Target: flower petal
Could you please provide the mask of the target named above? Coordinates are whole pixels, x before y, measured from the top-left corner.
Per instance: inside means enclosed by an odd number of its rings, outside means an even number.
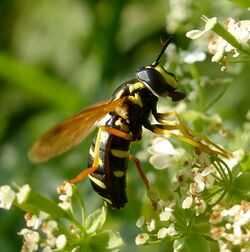
[[[190,38],[191,39],[196,39],[202,36],[206,31],[196,30],[192,30],[186,33],[186,37]]]

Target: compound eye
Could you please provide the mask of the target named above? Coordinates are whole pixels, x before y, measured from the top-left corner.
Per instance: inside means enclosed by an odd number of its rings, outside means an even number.
[[[137,71],[136,76],[137,78],[147,86],[152,93],[158,97],[161,96],[167,96],[168,94],[168,86],[164,78],[158,71],[153,68],[144,68],[142,69]]]

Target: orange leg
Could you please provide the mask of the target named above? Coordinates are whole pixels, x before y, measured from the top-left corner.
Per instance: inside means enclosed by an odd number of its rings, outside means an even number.
[[[129,155],[129,160],[133,161],[134,162],[139,173],[148,191],[149,187],[150,188],[148,179],[147,178],[144,172],[139,159],[132,155]]]
[[[154,210],[157,210],[158,206],[158,198],[155,197],[155,193],[151,193],[154,191],[152,191],[148,180],[144,172],[139,159],[132,155],[129,155],[129,160],[133,161],[134,162],[139,173],[146,187],[147,191],[147,195],[151,202],[152,202],[152,206]]]
[[[88,175],[94,172],[98,167],[99,166],[94,166],[90,167],[85,170],[75,177],[69,180],[66,181],[70,183],[73,184],[74,184],[81,181]]]

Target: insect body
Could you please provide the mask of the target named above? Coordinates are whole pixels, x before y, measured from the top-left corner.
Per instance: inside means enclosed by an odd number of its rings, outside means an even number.
[[[123,207],[127,200],[125,189],[126,185],[126,174],[128,159],[131,158],[129,151],[131,142],[141,140],[142,126],[147,128],[150,123],[148,119],[151,112],[156,110],[156,106],[158,98],[140,81],[137,79],[133,79],[120,86],[113,96],[114,100],[125,98],[124,102],[116,107],[110,114],[110,118],[106,123],[105,129],[100,131],[100,138],[95,140],[91,146],[88,167],[92,167],[94,162],[94,157],[96,154],[95,147],[97,141],[100,141],[99,154],[99,166],[89,177],[95,190],[107,201],[114,207],[117,208]],[[107,128],[117,129],[116,133],[109,132]]]
[[[224,156],[229,156],[226,152],[206,138],[201,138],[206,144],[200,142],[194,139],[193,135],[188,128],[184,126],[181,122],[169,123],[166,118],[171,115],[176,115],[179,121],[179,117],[174,112],[170,112],[163,114],[157,112],[157,105],[159,97],[171,97],[173,101],[178,101],[184,98],[184,94],[176,91],[178,85],[175,76],[159,65],[159,61],[166,48],[170,42],[171,38],[164,43],[160,53],[155,62],[138,70],[134,79],[128,81],[121,85],[114,93],[110,102],[93,106],[83,111],[58,125],[47,133],[33,145],[29,153],[31,161],[38,163],[48,160],[68,150],[78,143],[82,141],[85,137],[94,127],[102,117],[109,113],[110,117],[103,126],[100,126],[97,134],[91,146],[89,155],[88,166],[83,172],[73,179],[69,180],[70,183],[76,183],[88,175],[95,191],[106,201],[113,207],[118,209],[123,206],[127,202],[126,189],[126,175],[128,160],[132,160],[135,164],[148,190],[149,183],[143,172],[138,159],[130,154],[130,148],[131,142],[140,140],[143,127],[157,134],[165,134],[172,135],[181,140],[192,144],[195,148],[213,155],[220,154]],[[152,125],[148,119],[151,113],[160,124]],[[179,130],[182,135],[176,135],[171,132],[173,130]],[[209,149],[208,144],[212,144],[216,150]]]

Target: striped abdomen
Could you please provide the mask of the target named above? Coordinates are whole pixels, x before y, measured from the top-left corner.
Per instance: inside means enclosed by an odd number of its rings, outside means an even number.
[[[90,180],[94,190],[106,201],[114,207],[118,209],[126,204],[127,200],[126,189],[126,175],[129,153],[130,145],[130,141],[124,139],[117,136],[111,134],[105,131],[101,131],[101,143],[99,153],[99,168],[89,175]],[[88,167],[92,166],[95,153],[94,154],[95,144],[95,139],[91,146],[89,159],[88,162]]]

